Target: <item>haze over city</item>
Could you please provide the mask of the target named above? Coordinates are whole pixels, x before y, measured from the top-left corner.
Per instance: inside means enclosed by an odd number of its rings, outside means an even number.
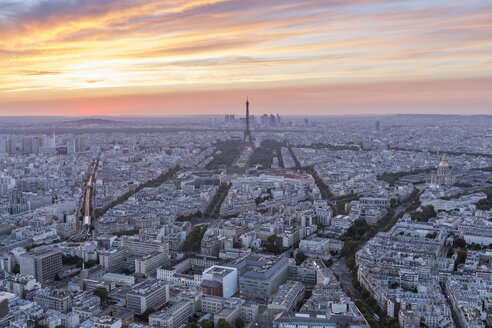
[[[0,7],[0,115],[64,115],[79,116],[102,115],[164,115],[241,113],[242,109],[238,104],[248,96],[256,101],[252,110],[297,114],[302,107],[303,114],[329,115],[344,114],[447,113],[458,114],[487,114],[491,113],[492,55],[492,7],[489,1],[419,1],[353,0],[349,1],[299,0],[248,1],[238,0],[115,1],[39,0],[17,1],[2,0]]]

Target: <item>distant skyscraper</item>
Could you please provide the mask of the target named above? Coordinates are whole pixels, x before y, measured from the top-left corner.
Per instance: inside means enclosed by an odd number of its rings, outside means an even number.
[[[32,138],[28,137],[24,137],[22,140],[22,148],[23,154],[31,154],[32,152],[33,145],[32,144]]]
[[[34,137],[32,143],[32,151],[34,154],[38,154],[39,152],[40,147],[41,143],[41,139],[38,137]]]
[[[74,151],[77,152],[82,152],[86,151],[87,147],[87,140],[86,138],[81,136],[77,136],[74,140]]]
[[[376,131],[380,131],[380,123],[378,119],[375,124],[375,127]]]
[[[227,124],[229,123],[233,123],[235,119],[235,117],[236,116],[227,114],[225,117],[225,123]]]
[[[246,125],[243,138],[243,143],[248,144],[252,146],[253,144],[253,143],[250,130],[249,119],[249,101],[247,98],[246,105]]]
[[[6,144],[6,150],[8,154],[16,154],[16,140],[12,138],[8,138]]]

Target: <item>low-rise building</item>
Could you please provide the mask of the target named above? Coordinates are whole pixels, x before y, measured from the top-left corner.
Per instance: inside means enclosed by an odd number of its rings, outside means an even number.
[[[71,293],[65,290],[59,289],[53,289],[45,288],[39,290],[34,294],[33,301],[35,302],[43,308],[43,310],[53,309],[62,313],[68,313],[72,308],[72,297]]]
[[[143,282],[136,285],[127,293],[126,300],[127,304],[127,308],[137,314],[142,314],[148,309],[157,309],[164,305],[168,301],[169,297],[169,285],[163,283],[159,281],[153,280],[147,280]]]
[[[144,256],[139,257],[135,259],[135,273],[147,276],[148,277],[155,277],[156,275],[157,269],[163,265],[165,265],[168,260],[168,253],[164,252],[158,252],[156,251]]]
[[[288,268],[288,264],[294,261],[292,259],[284,257],[260,254],[254,254],[240,259],[231,263],[230,266],[237,268],[240,276],[239,280],[240,290],[241,294],[251,297],[262,298],[269,298],[273,293],[287,278]]]

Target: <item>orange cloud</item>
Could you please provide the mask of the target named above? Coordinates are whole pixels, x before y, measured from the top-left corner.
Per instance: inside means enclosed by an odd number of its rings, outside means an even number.
[[[104,101],[131,92],[133,110],[139,110],[139,102],[146,108],[157,108],[153,102],[159,92],[165,92],[161,99],[169,99],[169,94],[192,96],[215,90],[236,95],[237,90],[282,90],[286,87],[294,94],[304,94],[306,89],[323,90],[328,86],[341,85],[335,92],[344,94],[347,85],[371,85],[387,84],[395,89],[383,96],[373,89],[374,94],[362,93],[364,100],[370,105],[407,100],[409,104],[414,102],[405,89],[398,89],[392,81],[456,81],[479,81],[492,77],[492,21],[492,6],[482,1],[464,4],[433,0],[411,3],[386,0],[363,0],[337,1],[315,0],[300,1],[296,0],[247,1],[241,0],[83,0],[75,1],[53,0],[30,0],[5,6],[0,17],[0,111],[8,113],[7,105],[25,109],[26,99],[67,107],[66,98],[77,99],[100,111],[115,102]],[[459,98],[481,101],[479,108],[490,99],[467,88],[468,94]],[[441,105],[443,95],[423,93],[429,104]],[[343,106],[363,104],[345,95]],[[324,98],[317,96],[319,109]],[[182,104],[172,96],[172,104]],[[95,101],[103,102],[96,106]]]

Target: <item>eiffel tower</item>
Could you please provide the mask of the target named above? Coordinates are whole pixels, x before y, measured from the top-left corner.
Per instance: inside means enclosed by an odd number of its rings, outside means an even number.
[[[246,146],[254,147],[254,143],[253,143],[250,130],[249,119],[249,101],[247,97],[246,106],[246,127],[244,133],[243,140],[243,144]]]

